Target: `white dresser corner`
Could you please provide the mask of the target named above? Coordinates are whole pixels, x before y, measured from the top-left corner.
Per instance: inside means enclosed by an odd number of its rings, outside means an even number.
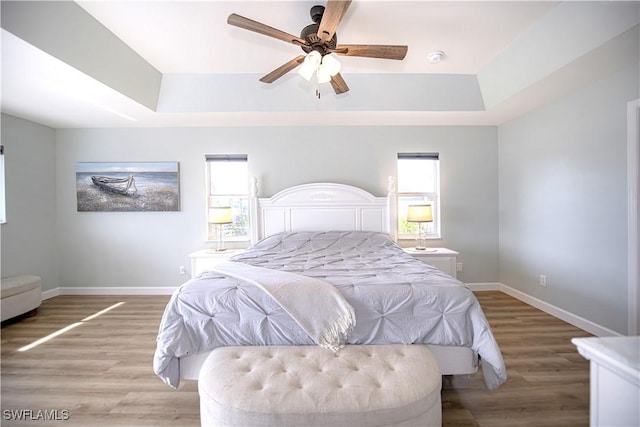
[[[575,338],[571,340],[581,355],[590,361],[590,425],[607,427],[622,426],[640,426],[640,336],[605,337]]]

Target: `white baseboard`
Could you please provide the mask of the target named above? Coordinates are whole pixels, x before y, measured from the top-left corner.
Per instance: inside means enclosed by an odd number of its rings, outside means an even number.
[[[621,334],[555,306],[551,304],[508,286],[501,283],[470,283],[468,285],[472,291],[500,291],[509,295],[521,301],[570,324],[599,337],[612,336],[621,336]]]
[[[44,300],[52,298],[56,296],[60,295],[59,290],[61,288],[55,288],[55,289],[44,291],[42,293],[42,300]]]
[[[599,337],[612,336],[621,336],[621,334],[598,324],[581,317],[520,291],[503,284],[501,284],[501,291],[517,299],[541,310],[551,315]]]
[[[520,291],[498,282],[491,282],[487,283],[469,283],[468,286],[473,291],[501,291],[513,297],[542,311],[599,337],[608,336],[620,336],[621,334],[602,326]],[[42,293],[43,300],[51,298],[59,295],[170,295],[175,291],[176,287],[60,287],[55,289],[46,291]]]
[[[491,282],[487,283],[467,283],[467,284],[472,291],[500,291],[501,289],[502,284],[497,282]]]
[[[43,300],[51,298],[60,295],[170,295],[175,291],[176,287],[60,287],[53,290],[43,292],[42,296]]]

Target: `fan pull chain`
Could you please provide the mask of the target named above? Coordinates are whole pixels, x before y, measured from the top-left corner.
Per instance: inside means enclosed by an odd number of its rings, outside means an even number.
[[[319,90],[317,88],[316,91],[316,96],[319,100],[321,98],[321,94]]]

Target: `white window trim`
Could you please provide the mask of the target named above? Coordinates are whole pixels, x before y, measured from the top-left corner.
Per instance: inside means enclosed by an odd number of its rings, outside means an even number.
[[[210,187],[211,181],[211,172],[209,163],[227,161],[239,161],[246,162],[248,167],[248,155],[244,154],[210,154],[205,155],[206,167],[206,174],[205,191],[206,203],[205,222],[208,215],[208,208],[213,205],[212,198],[219,197],[229,197],[246,198],[248,210],[246,215],[251,216],[249,186],[249,182],[247,182],[247,192],[242,194],[221,194],[217,196],[212,196]],[[225,236],[225,242],[249,242],[251,238],[251,221],[248,217],[247,234],[244,236]],[[215,236],[210,236],[209,231],[209,225],[207,221],[206,226],[206,243],[218,242]]]
[[[439,153],[397,153],[397,159],[406,158],[404,159],[413,158],[418,159],[422,158],[426,160],[439,160],[436,164],[435,179],[438,192],[403,192],[397,191],[397,210],[397,218],[398,240],[406,241],[411,240],[415,240],[416,236],[415,233],[408,234],[406,233],[401,233],[400,221],[402,216],[400,211],[401,207],[399,200],[403,197],[422,197],[426,199],[427,203],[431,203],[434,219],[431,228],[430,233],[426,233],[425,238],[428,240],[435,240],[442,239],[441,230],[441,226],[442,222],[441,218],[440,201],[440,170]],[[399,185],[398,176],[396,176],[396,185]]]

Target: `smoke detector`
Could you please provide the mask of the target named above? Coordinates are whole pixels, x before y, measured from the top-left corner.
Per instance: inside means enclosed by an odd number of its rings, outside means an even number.
[[[429,53],[428,58],[430,62],[434,64],[439,63],[445,54],[443,51],[436,51]]]

